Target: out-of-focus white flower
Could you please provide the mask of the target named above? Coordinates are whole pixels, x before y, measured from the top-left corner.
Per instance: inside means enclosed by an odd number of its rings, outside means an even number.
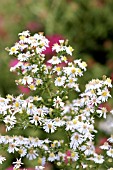
[[[103,118],[106,118],[107,109],[104,107],[100,107],[100,109],[96,111],[99,115],[101,118],[103,115]]]
[[[104,157],[101,155],[99,155],[95,153],[94,156],[95,157],[88,158],[88,160],[92,160],[96,163],[98,164],[102,164],[104,161]]]
[[[6,158],[0,155],[0,164],[2,164],[6,159]]]
[[[111,148],[106,152],[108,156],[113,158],[113,149]]]
[[[105,142],[104,144],[100,146],[101,149],[106,150],[108,150],[111,146],[107,143],[109,142]]]

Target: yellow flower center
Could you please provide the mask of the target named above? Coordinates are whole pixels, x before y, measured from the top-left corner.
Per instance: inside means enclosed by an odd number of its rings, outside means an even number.
[[[55,62],[57,59],[57,57],[53,56],[52,60],[53,59]]]
[[[38,116],[34,116],[34,120],[37,121],[39,120],[39,117]]]
[[[71,53],[73,50],[73,49],[70,45],[68,48]]]
[[[83,62],[81,63],[83,67],[86,67],[87,66],[86,62]]]
[[[71,70],[71,73],[75,73],[76,71],[75,67],[74,69],[73,67]]]
[[[56,71],[60,71],[62,69],[60,67],[56,67]]]
[[[39,166],[40,165],[42,164],[42,159],[40,158],[39,157],[37,162]]]
[[[16,50],[15,46],[14,48],[13,46],[11,49],[12,52],[15,52]]]
[[[102,96],[105,96],[103,97],[107,96],[107,92],[106,91],[102,93]]]
[[[69,79],[69,83],[73,83],[73,79]]]
[[[35,86],[32,84],[29,86],[31,90],[34,90]]]
[[[71,154],[71,157],[75,157],[75,153],[73,151]]]
[[[113,154],[113,149],[112,150],[111,148],[110,153]]]
[[[51,143],[51,147],[54,148],[55,146],[54,142],[52,145]]]
[[[34,150],[32,149],[30,149],[29,152],[30,154],[34,154]]]
[[[49,157],[50,156],[51,157],[55,157],[54,153],[50,153]]]
[[[48,124],[48,128],[51,129],[52,127],[52,125],[50,124]]]
[[[20,148],[18,152],[20,153],[18,154],[20,154],[24,153],[23,152],[22,148],[21,150]]]
[[[77,124],[77,120],[75,119],[73,119],[73,124]]]
[[[58,77],[57,80],[59,82],[61,82],[61,77]]]
[[[15,102],[15,107],[19,107],[19,102]]]
[[[19,40],[24,40],[25,39],[25,35],[24,37],[23,35],[19,37],[21,39]]]
[[[77,135],[75,135],[75,139],[78,140],[79,138],[79,136]]]
[[[62,59],[63,61],[67,61],[67,57],[65,56],[63,56]]]
[[[40,85],[41,84],[41,80],[39,79],[37,79],[36,82],[37,85]]]

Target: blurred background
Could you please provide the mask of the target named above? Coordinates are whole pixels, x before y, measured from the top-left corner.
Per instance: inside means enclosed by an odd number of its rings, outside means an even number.
[[[17,87],[15,84],[15,80],[17,75],[9,71],[10,67],[15,65],[18,61],[14,58],[9,56],[5,49],[7,47],[11,47],[18,39],[18,33],[28,29],[32,34],[40,32],[44,32],[44,33],[51,42],[51,47],[53,43],[57,43],[59,39],[68,39],[71,46],[75,49],[73,55],[73,59],[81,58],[87,62],[88,66],[87,71],[81,81],[82,86],[87,83],[89,79],[96,78],[100,78],[104,75],[106,75],[112,79],[113,79],[113,0],[44,0],[7,0],[1,0],[0,5],[0,94],[3,98],[8,94],[12,94],[17,95],[21,93],[29,94],[29,90],[21,86]],[[108,104],[105,104],[108,109],[113,108],[113,103],[111,99]],[[52,52],[49,48],[46,52],[46,55],[49,59],[52,55]],[[111,92],[113,96],[113,92],[111,91]]]

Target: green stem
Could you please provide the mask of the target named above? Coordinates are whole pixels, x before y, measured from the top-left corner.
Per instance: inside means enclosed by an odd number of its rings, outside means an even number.
[[[52,98],[52,95],[46,83],[46,88],[51,98]]]

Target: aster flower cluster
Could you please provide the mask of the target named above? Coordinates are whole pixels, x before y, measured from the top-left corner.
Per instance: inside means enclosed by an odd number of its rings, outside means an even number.
[[[16,72],[19,76],[19,80],[16,80],[16,84],[23,85],[29,88],[33,92],[33,96],[26,97],[22,94],[16,97],[8,94],[6,98],[0,97],[0,121],[4,123],[7,131],[14,129],[23,129],[31,128],[40,129],[49,135],[44,139],[39,139],[38,136],[34,137],[14,136],[0,135],[0,152],[4,147],[9,154],[18,153],[19,157],[16,162],[13,162],[15,170],[19,169],[23,164],[21,160],[25,157],[30,160],[37,160],[37,164],[34,165],[36,170],[44,169],[46,162],[53,162],[61,169],[83,169],[106,168],[106,158],[108,157],[113,158],[113,149],[112,147],[113,139],[112,135],[105,144],[100,148],[106,151],[107,156],[96,154],[94,141],[97,130],[95,127],[95,118],[97,117],[106,119],[108,111],[105,107],[101,107],[102,103],[107,101],[111,97],[109,89],[112,88],[111,79],[103,76],[101,80],[97,79],[92,80],[86,84],[84,92],[80,91],[78,78],[83,76],[84,71],[86,71],[87,64],[80,59],[74,60],[70,62],[67,57],[72,56],[73,48],[69,45],[67,40],[59,40],[59,43],[54,44],[52,48],[54,52],[54,56],[47,61],[44,52],[49,45],[48,39],[41,33],[31,36],[29,31],[24,31],[19,34],[19,41],[15,43],[15,45],[9,49],[7,48],[9,55],[13,55],[18,59],[18,63],[10,69],[12,72]],[[51,135],[60,130],[62,131],[61,139],[57,138],[51,141]],[[0,158],[0,164],[2,164],[7,158],[1,155]],[[69,97],[71,94],[75,94],[75,99],[71,101]],[[111,169],[113,168],[108,166],[107,169]]]

